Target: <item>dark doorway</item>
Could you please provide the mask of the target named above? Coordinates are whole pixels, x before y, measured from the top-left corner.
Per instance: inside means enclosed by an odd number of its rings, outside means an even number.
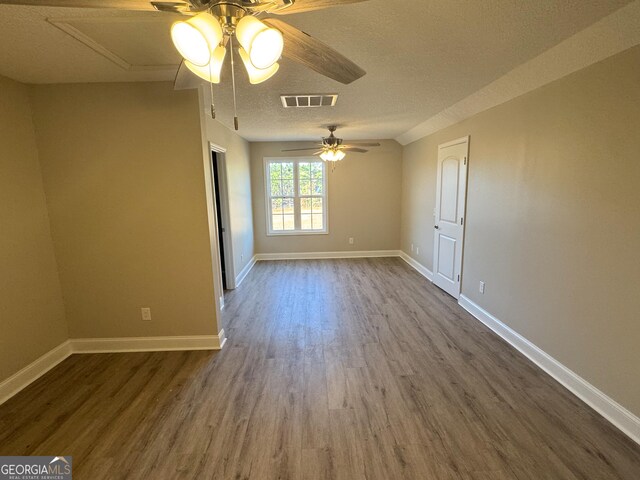
[[[222,213],[220,190],[220,168],[218,155],[216,152],[212,152],[212,165],[214,185],[215,202],[218,232],[218,237],[220,260],[223,288],[225,291],[227,288],[227,282],[225,260],[224,229]]]

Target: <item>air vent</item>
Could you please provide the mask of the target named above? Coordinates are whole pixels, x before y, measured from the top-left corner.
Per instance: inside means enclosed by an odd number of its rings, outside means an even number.
[[[315,94],[311,95],[281,95],[282,104],[284,108],[309,108],[328,107],[332,107],[336,105],[338,97],[338,94]]]

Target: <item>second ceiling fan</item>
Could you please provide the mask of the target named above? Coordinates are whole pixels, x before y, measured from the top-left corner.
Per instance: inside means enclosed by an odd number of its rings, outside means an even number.
[[[281,150],[284,152],[310,151],[315,150],[314,155],[320,156],[321,159],[328,162],[336,162],[344,159],[347,152],[358,153],[366,153],[369,151],[363,147],[377,147],[381,144],[377,142],[361,142],[344,144],[342,139],[335,136],[334,133],[338,127],[334,125],[327,127],[330,133],[329,137],[323,137],[322,142],[317,147],[289,149]]]

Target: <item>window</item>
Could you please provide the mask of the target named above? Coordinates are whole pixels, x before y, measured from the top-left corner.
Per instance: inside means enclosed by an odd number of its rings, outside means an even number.
[[[265,159],[266,200],[268,235],[274,235],[327,233],[327,194],[326,163],[314,157],[304,158]]]

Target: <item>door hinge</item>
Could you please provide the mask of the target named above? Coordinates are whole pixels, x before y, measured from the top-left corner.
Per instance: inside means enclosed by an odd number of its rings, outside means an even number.
[[[464,223],[464,219],[462,216],[461,218],[461,225],[464,225],[463,221]]]
[[[460,275],[457,276],[457,281],[460,282]]]
[[[464,165],[468,164],[467,163],[467,158],[465,155],[464,160]]]

